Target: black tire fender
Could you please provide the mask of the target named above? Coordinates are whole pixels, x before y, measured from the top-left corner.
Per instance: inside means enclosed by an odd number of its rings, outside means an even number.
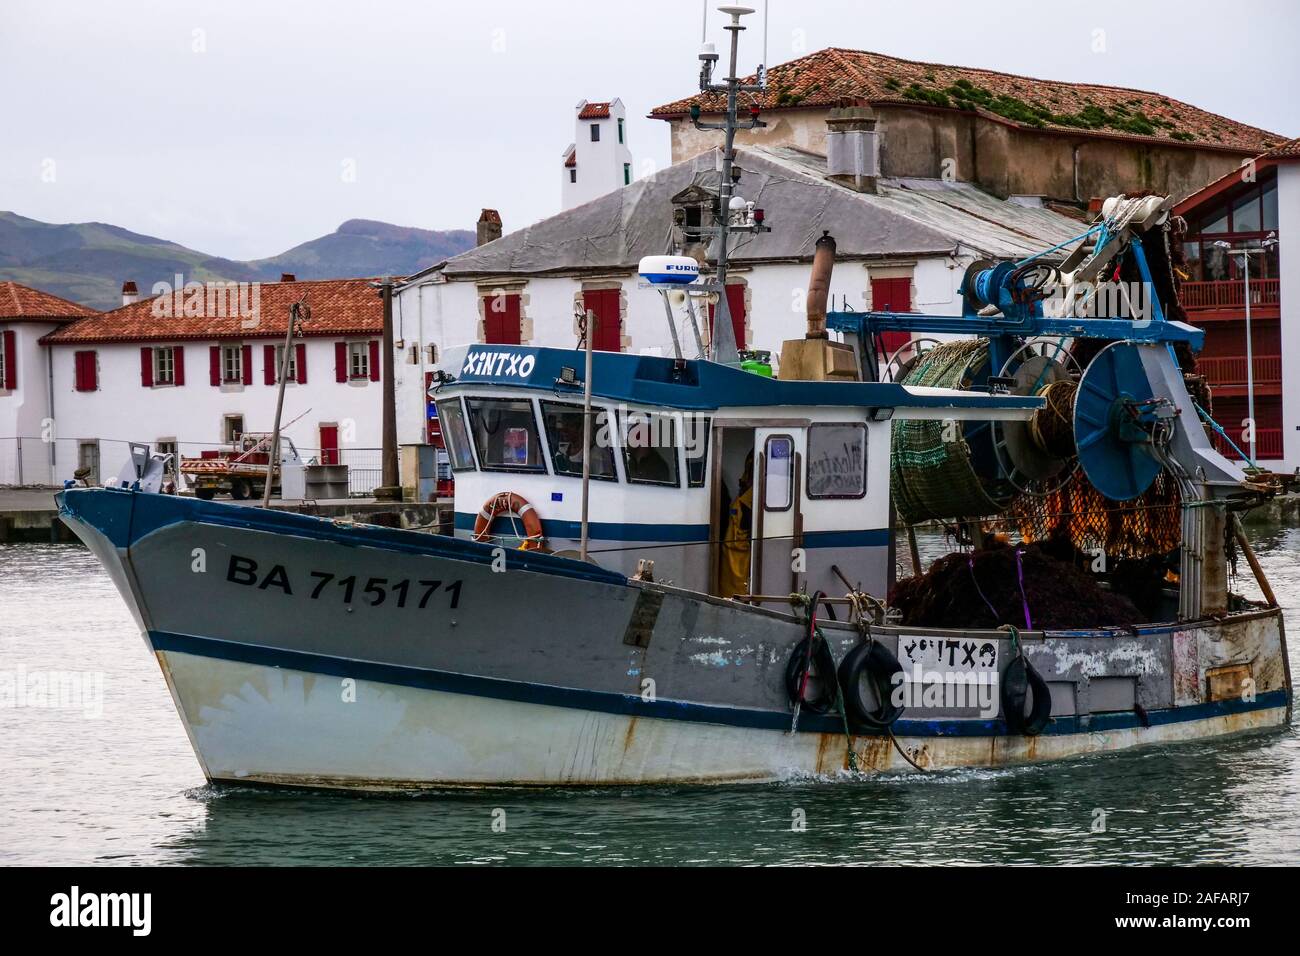
[[[798,701],[804,673],[808,663],[810,640],[813,641],[813,657],[808,690],[812,692],[804,699],[802,706],[812,712],[818,714],[826,713],[834,708],[837,691],[835,676],[836,671],[834,659],[827,642],[824,638],[805,636],[793,650],[787,663],[785,678],[789,699],[792,705]]]
[[[859,644],[846,655],[839,668],[839,682],[844,694],[845,705],[848,716],[857,722],[879,728],[889,727],[901,716],[905,709],[897,700],[894,692],[899,688],[904,672],[903,667],[888,647],[875,640],[869,640]]]
[[[1022,653],[1012,660],[1003,674],[1001,684],[1001,699],[1004,719],[1010,732],[1030,736],[1037,736],[1049,724],[1052,704],[1050,689],[1045,680]],[[1030,703],[1029,713],[1026,713],[1026,702]]]

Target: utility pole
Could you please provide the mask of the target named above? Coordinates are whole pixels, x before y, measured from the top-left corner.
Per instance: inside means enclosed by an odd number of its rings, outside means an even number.
[[[375,489],[376,501],[396,502],[402,499],[398,461],[393,360],[393,345],[394,341],[392,308],[393,280],[391,276],[387,276],[382,281],[371,284],[378,289],[383,303],[383,343],[381,351],[382,387],[382,427],[381,486]]]
[[[290,306],[283,351],[278,370],[278,379],[277,400],[271,446],[269,452],[262,504],[263,508],[269,508],[275,471],[279,465],[281,423],[284,393],[294,336],[299,322],[310,317],[310,309],[305,305],[307,296],[305,292],[301,299]]]

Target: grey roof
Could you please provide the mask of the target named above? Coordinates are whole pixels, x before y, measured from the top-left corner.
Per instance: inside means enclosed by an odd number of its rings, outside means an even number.
[[[998,199],[970,183],[912,179],[881,179],[877,195],[863,194],[824,178],[825,157],[793,148],[757,146],[738,149],[736,162],[743,170],[738,193],[765,210],[771,233],[737,236],[732,247],[732,263],[811,259],[816,241],[826,229],[836,238],[839,258],[878,258],[972,253],[991,257],[1015,257],[1035,253],[1084,232],[1081,222],[1044,208],[1030,208]],[[716,149],[678,163],[627,186],[445,261],[409,281],[441,270],[448,278],[537,274],[560,271],[633,270],[642,256],[670,252],[672,199],[716,165]]]

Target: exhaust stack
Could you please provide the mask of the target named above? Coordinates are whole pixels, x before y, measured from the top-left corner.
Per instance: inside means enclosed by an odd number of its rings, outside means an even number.
[[[822,236],[816,243],[812,269],[806,297],[807,330],[806,339],[827,339],[826,322],[826,314],[831,280],[836,250],[836,242],[828,231],[824,231]]]
[[[816,244],[806,300],[807,330],[804,338],[784,342],[780,356],[779,377],[784,380],[835,381],[857,381],[860,377],[858,362],[852,346],[830,341],[826,325],[827,310],[837,242],[825,231]]]

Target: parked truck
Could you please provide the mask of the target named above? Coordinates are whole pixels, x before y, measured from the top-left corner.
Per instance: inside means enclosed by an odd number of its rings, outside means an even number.
[[[179,472],[196,497],[209,501],[219,493],[228,493],[235,501],[261,496],[264,491],[272,440],[272,433],[243,433],[233,442],[231,448],[205,451],[197,458],[185,457],[180,460]],[[281,464],[299,464],[303,461],[291,440],[281,435],[280,461],[272,470],[273,494],[280,492]]]

